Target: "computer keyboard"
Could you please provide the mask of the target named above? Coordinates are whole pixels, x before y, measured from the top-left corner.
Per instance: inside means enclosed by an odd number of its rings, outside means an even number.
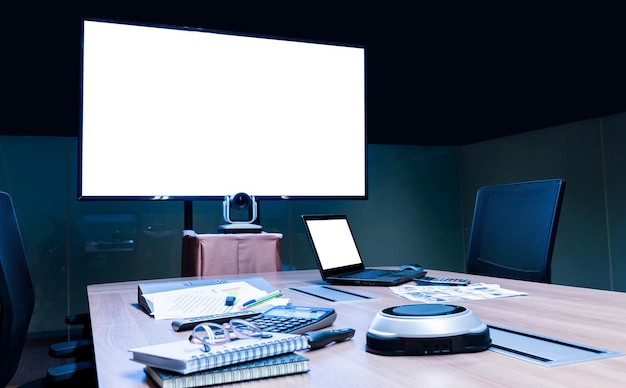
[[[387,270],[369,269],[358,273],[346,275],[342,275],[342,277],[347,278],[352,278],[369,279],[378,278],[390,272]]]

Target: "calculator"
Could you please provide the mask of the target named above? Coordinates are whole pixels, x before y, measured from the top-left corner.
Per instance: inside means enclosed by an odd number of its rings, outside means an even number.
[[[261,314],[245,319],[254,323],[260,327],[264,332],[280,332],[285,333],[300,334],[316,330],[327,327],[333,324],[336,319],[337,315],[333,308],[312,307],[302,306],[276,306],[268,310]]]
[[[412,279],[418,285],[443,286],[464,286],[470,284],[470,279],[464,278],[439,277],[438,277],[434,277],[424,276],[424,277]]]
[[[219,313],[178,320],[173,320],[171,324],[174,331],[185,331],[192,330],[196,325],[209,322],[213,323],[222,324],[227,322],[234,318],[245,319],[259,315],[261,312],[254,310],[241,310],[237,311],[233,311],[224,313]]]
[[[172,327],[174,331],[186,331],[191,330],[198,324],[209,322],[221,324],[225,323],[234,318],[244,319],[256,323],[263,331],[274,332],[280,332],[298,334],[323,328],[333,324],[337,315],[334,309],[330,308],[299,306],[293,306],[276,306],[262,313],[256,310],[243,310],[197,317],[172,321]]]

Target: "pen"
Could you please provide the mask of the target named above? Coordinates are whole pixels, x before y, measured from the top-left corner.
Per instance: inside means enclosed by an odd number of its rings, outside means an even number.
[[[279,297],[283,295],[282,291],[278,290],[277,290],[259,299],[255,299],[248,301],[244,303],[243,304],[241,308],[246,309],[251,308],[275,298]]]

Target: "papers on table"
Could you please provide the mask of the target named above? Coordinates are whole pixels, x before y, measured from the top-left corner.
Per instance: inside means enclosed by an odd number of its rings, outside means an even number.
[[[420,286],[412,284],[406,284],[389,288],[392,292],[409,300],[427,303],[441,303],[468,300],[478,300],[527,295],[527,293],[519,292],[502,288],[497,284],[474,283],[466,286]]]
[[[152,307],[152,314],[156,320],[189,318],[237,311],[243,303],[253,299],[258,299],[267,295],[267,291],[259,289],[246,282],[231,282],[190,288],[186,288],[146,294],[142,295]],[[275,298],[267,303],[274,305],[283,305],[288,303],[288,298]],[[225,300],[228,295],[236,295],[236,300],[232,306],[225,306]]]

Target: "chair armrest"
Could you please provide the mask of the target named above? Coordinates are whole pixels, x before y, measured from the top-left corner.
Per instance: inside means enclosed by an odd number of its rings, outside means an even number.
[[[74,357],[81,358],[92,357],[93,351],[93,342],[89,339],[78,339],[80,340],[75,340],[57,343],[50,345],[49,350],[49,356],[56,358],[65,358]]]
[[[92,386],[96,383],[95,376],[94,363],[91,361],[83,361],[81,362],[73,363],[56,366],[48,369],[46,378],[48,383],[56,384],[55,383],[72,381],[73,385],[79,384],[79,386]]]

